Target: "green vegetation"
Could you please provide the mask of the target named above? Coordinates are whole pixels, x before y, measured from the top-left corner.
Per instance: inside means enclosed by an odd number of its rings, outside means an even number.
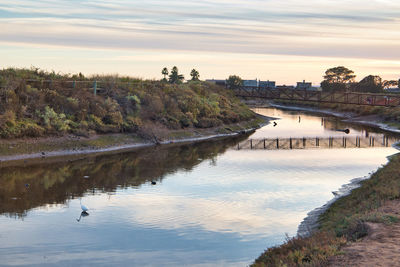
[[[192,81],[182,84],[183,76],[178,73],[178,69],[174,67],[169,76],[170,84],[163,81],[154,81],[106,75],[86,77],[80,73],[74,75],[43,71],[36,68],[26,69],[7,68],[0,71],[0,138],[13,138],[70,135],[87,136],[97,133],[134,133],[146,139],[157,139],[160,133],[175,130],[193,128],[207,128],[254,119],[256,115],[234,97],[233,93],[226,89],[209,83],[198,81]],[[165,68],[162,72],[165,78],[169,71]],[[194,77],[199,77],[197,70]]]
[[[385,202],[400,198],[400,179],[398,173],[400,166],[400,153],[392,156],[389,163],[372,175],[370,179],[363,181],[361,187],[355,189],[347,196],[341,198],[333,203],[319,218],[320,226],[319,230],[307,238],[297,238],[289,239],[285,244],[278,247],[268,249],[256,260],[253,266],[319,266],[324,264],[331,256],[340,254],[340,247],[347,242],[354,241],[366,235],[367,231],[366,222],[376,222],[388,224],[395,223],[399,221],[398,215],[382,211],[379,208],[385,204]]]
[[[180,75],[178,69],[176,66],[174,66],[171,71],[170,75],[169,76],[169,82],[173,84],[178,84],[182,83],[183,79],[184,81],[184,77],[181,73]]]
[[[236,89],[241,87],[243,85],[243,81],[239,76],[235,75],[230,75],[227,80],[227,84],[228,88],[232,89]]]
[[[194,81],[199,81],[200,76],[199,72],[195,69],[192,69],[190,74],[192,78],[191,80]]]

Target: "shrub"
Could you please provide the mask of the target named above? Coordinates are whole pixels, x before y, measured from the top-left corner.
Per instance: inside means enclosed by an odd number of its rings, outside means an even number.
[[[61,113],[61,114],[56,113],[53,109],[46,105],[44,113],[41,116],[43,120],[44,124],[49,130],[54,129],[57,131],[62,132],[66,132],[70,130],[70,125],[71,121],[67,119],[66,118],[65,114]]]
[[[192,82],[185,84],[169,84],[156,81],[148,81],[127,77],[119,77],[115,75],[98,75],[88,78],[80,74],[63,74],[43,71],[37,68],[25,69],[18,69],[11,68],[0,70],[0,81],[3,86],[0,90],[0,126],[2,138],[20,135],[62,134],[68,132],[79,134],[95,131],[99,133],[103,133],[123,131],[136,132],[144,125],[163,125],[170,129],[176,129],[190,127],[207,127],[219,126],[222,122],[227,123],[250,119],[256,116],[248,108],[240,103],[229,90],[212,84],[200,82]],[[93,95],[93,84],[92,80],[97,80],[99,90],[97,96]],[[29,125],[15,127],[18,121],[30,121]],[[72,86],[71,80],[77,80],[82,81]],[[37,80],[29,83],[24,79]]]

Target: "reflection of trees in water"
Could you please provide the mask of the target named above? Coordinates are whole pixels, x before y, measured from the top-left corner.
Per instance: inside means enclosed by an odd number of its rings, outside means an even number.
[[[63,204],[69,199],[81,196],[87,192],[115,192],[117,188],[122,188],[141,185],[152,180],[161,180],[165,175],[181,170],[190,171],[203,160],[210,159],[214,161],[217,155],[226,151],[226,149],[245,139],[245,136],[211,142],[157,147],[149,148],[120,154],[91,157],[86,159],[66,162],[58,162],[49,164],[43,163],[30,166],[6,167],[0,169],[0,213],[12,217],[23,218],[30,209],[48,204]],[[90,176],[86,180],[84,176]]]

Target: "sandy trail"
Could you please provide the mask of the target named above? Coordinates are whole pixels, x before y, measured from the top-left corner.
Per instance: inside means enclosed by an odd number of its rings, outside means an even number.
[[[390,225],[386,225],[381,223],[367,223],[368,227],[368,235],[364,238],[356,242],[349,243],[342,249],[343,255],[336,256],[330,260],[328,266],[384,266],[400,266],[400,223],[395,223]],[[388,202],[377,211],[394,216],[399,216],[400,212],[400,200]]]

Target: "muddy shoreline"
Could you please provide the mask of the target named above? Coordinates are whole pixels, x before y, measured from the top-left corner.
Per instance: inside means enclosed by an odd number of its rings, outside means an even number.
[[[115,153],[151,147],[158,145],[167,145],[183,143],[191,143],[228,138],[250,133],[263,126],[267,125],[272,118],[260,115],[256,116],[262,121],[251,127],[245,127],[241,126],[239,130],[233,131],[230,133],[216,133],[217,129],[209,129],[191,136],[180,138],[175,138],[165,139],[156,143],[151,141],[142,140],[136,141],[131,140],[122,144],[113,144],[100,147],[83,147],[81,143],[77,143],[78,148],[66,148],[62,149],[62,144],[67,138],[56,139],[55,143],[61,147],[60,149],[50,151],[50,150],[35,151],[34,153],[19,153],[11,155],[0,155],[0,164],[13,162],[16,166],[20,162],[24,163],[29,159],[43,159],[64,157],[69,158],[76,156],[85,157],[85,156],[109,153]],[[3,141],[12,147],[13,145],[13,140],[5,140]],[[25,145],[28,146],[33,142],[28,140]],[[46,141],[46,139],[52,139],[50,138],[44,138],[38,142]],[[129,135],[120,134],[119,136],[128,137]],[[104,135],[103,137],[111,136],[113,135]],[[224,125],[224,127],[228,127],[231,125]],[[14,140],[14,142],[20,141],[22,140]]]
[[[334,198],[330,200],[322,206],[314,209],[315,210],[310,211],[300,224],[297,231],[297,236],[302,237],[309,237],[318,229],[319,225],[318,221],[321,214],[322,214],[336,201],[342,197],[349,195],[353,189],[355,189],[361,186],[361,182],[370,178],[371,174],[363,177],[351,179],[350,183],[342,185],[337,191],[333,191]],[[375,169],[372,173],[376,171]]]

